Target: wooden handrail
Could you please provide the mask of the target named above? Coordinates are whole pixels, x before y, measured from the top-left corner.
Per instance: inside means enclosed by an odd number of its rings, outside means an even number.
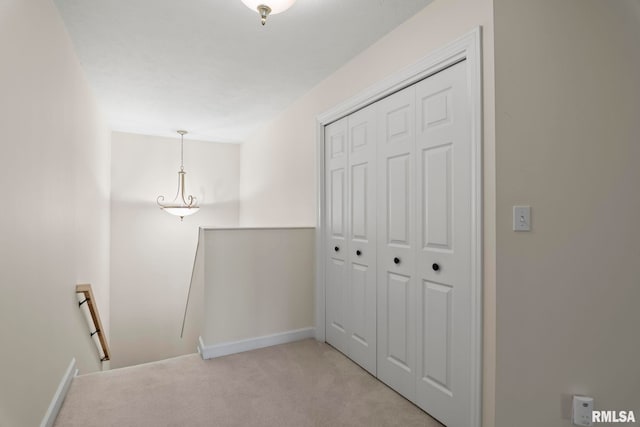
[[[83,294],[85,300],[80,302],[80,306],[85,303],[87,303],[88,307],[93,323],[96,329],[95,331],[91,331],[91,336],[97,333],[104,357],[101,360],[102,362],[110,360],[110,352],[104,332],[98,310],[92,290],[91,284],[81,284],[76,286],[76,294]]]

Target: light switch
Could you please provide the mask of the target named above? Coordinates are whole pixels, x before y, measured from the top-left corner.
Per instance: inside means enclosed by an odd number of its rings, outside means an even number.
[[[531,231],[531,206],[513,206],[513,231]]]

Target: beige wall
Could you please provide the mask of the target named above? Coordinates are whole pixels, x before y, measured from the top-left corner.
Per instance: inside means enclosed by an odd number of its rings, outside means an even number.
[[[4,207],[0,218],[0,426],[38,426],[70,362],[75,357],[82,374],[100,369],[96,348],[89,337],[87,325],[75,298],[75,284],[85,282],[92,283],[105,328],[109,326],[109,250],[109,132],[97,109],[57,10],[49,0],[4,0],[0,4],[0,119],[2,158],[0,177]]]
[[[411,65],[431,52],[456,39],[478,26],[483,26],[484,154],[484,227],[485,237],[484,266],[485,270],[484,289],[484,409],[485,427],[493,424],[494,349],[495,279],[495,192],[494,160],[493,11],[492,0],[437,0],[359,55],[298,100],[277,119],[242,145],[240,194],[241,198],[240,224],[248,226],[314,226],[316,219],[316,143],[315,124],[316,116],[350,98],[389,75]]]
[[[291,331],[314,326],[313,291],[315,252],[315,228],[294,229],[244,229],[222,230],[209,229],[204,231],[203,251],[204,261],[204,328],[202,334],[203,342],[207,346]]]
[[[623,410],[635,409],[636,418],[640,412],[640,343],[638,339],[640,291],[640,190],[640,2],[636,0],[603,1],[599,0],[495,0],[496,72],[497,186],[497,342],[496,425],[502,427],[571,426],[563,401],[572,393],[594,395],[596,409]],[[518,204],[531,204],[533,231],[527,234],[511,232],[511,206]]]
[[[168,201],[173,200],[177,187],[177,174],[180,163],[180,138],[165,138],[113,132],[112,141],[111,270],[112,368],[132,365],[195,352],[199,331],[189,329],[187,336],[181,340],[180,334],[197,241],[199,226],[236,226],[238,218],[239,145],[190,141],[187,134],[184,145],[184,159],[187,193],[198,197],[201,208],[199,212],[183,221],[160,210],[156,204],[156,197],[163,194]]]

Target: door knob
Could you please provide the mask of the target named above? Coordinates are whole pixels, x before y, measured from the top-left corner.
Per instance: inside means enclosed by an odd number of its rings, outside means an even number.
[[[397,257],[396,256],[393,260],[393,261],[395,264],[399,264],[400,263],[400,259]]]
[[[360,250],[356,250],[356,254],[357,256],[361,256],[362,252]]]
[[[439,264],[435,263],[432,264],[432,269],[437,272],[438,270],[439,272],[440,268]]]
[[[339,246],[335,246],[334,249],[335,252],[339,252],[340,249]]]

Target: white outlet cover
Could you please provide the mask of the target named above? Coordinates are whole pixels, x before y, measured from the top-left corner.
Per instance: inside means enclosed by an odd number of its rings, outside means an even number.
[[[572,414],[572,424],[580,426],[593,426],[592,418],[592,414],[594,406],[594,398],[586,396],[581,396],[573,395]]]

